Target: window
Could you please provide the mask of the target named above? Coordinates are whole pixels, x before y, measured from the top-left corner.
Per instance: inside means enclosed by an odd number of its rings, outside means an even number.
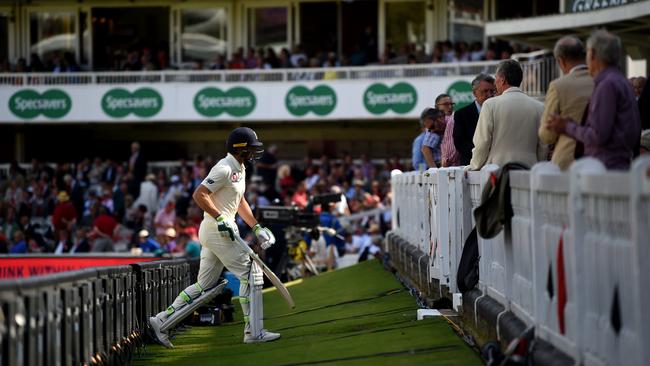
[[[424,49],[426,42],[425,11],[425,5],[424,1],[411,1],[409,2],[387,2],[385,10],[386,18],[386,47],[391,46],[393,52],[401,54],[413,51],[411,48],[412,45],[419,49]]]
[[[227,50],[227,14],[225,9],[221,8],[211,9],[207,8],[201,9],[181,9],[181,50],[183,62],[200,61],[212,61],[219,55],[225,55]]]
[[[70,53],[74,57],[76,50],[77,41],[76,30],[76,13],[72,11],[61,11],[57,12],[34,12],[30,14],[30,39],[31,53],[37,54],[46,65],[51,64],[52,68],[59,66],[57,64],[66,57],[66,53]]]
[[[289,47],[288,30],[288,7],[260,7],[258,8],[248,8],[248,46],[257,48],[264,47],[271,47],[278,53],[282,47]]]

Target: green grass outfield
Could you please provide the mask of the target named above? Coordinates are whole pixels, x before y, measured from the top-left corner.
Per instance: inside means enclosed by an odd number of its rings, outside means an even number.
[[[274,291],[265,292],[265,328],[283,335],[278,341],[262,344],[244,344],[241,311],[237,303],[235,323],[213,327],[195,327],[171,339],[176,348],[170,350],[158,345],[148,345],[143,353],[134,360],[135,365],[226,365],[233,366],[256,365],[412,365],[480,365],[481,361],[477,354],[461,340],[443,318],[430,318],[420,321],[416,320],[417,303],[394,277],[376,261],[371,261],[308,279],[288,287],[297,305],[295,309],[290,310],[278,292]]]

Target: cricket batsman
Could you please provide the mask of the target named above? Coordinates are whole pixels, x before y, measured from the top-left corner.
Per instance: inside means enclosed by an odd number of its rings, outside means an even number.
[[[258,160],[263,152],[263,144],[252,129],[245,127],[233,129],[227,139],[227,155],[214,166],[193,194],[193,199],[204,212],[204,218],[200,225],[199,240],[202,246],[200,265],[197,282],[184,289],[167,309],[148,319],[149,323],[158,342],[169,348],[174,347],[169,340],[168,330],[171,324],[175,325],[206,301],[207,297],[212,297],[222,290],[224,283],[217,283],[224,266],[240,280],[239,296],[245,322],[243,342],[248,343],[268,342],[280,338],[280,333],[273,333],[263,329],[263,305],[262,301],[263,271],[235,241],[239,234],[235,219],[237,213],[253,230],[262,248],[266,249],[275,243],[275,238],[269,229],[263,227],[258,224],[244,195],[245,191],[245,162]]]

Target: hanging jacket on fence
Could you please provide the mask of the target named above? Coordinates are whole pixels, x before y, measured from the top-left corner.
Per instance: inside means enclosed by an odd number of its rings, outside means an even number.
[[[460,261],[458,266],[457,275],[457,285],[460,292],[464,293],[474,288],[479,280],[479,262],[480,258],[479,254],[476,227],[474,228],[469,235],[464,244]]]
[[[529,170],[528,166],[524,164],[516,162],[512,162],[506,164],[497,171],[493,173],[483,189],[481,200],[481,204],[474,211],[474,216],[478,233],[482,238],[489,239],[493,238],[499,234],[505,224],[509,224],[513,214],[511,203],[509,177],[510,170]]]

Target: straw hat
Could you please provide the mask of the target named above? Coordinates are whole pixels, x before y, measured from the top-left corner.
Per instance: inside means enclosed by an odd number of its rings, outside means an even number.
[[[57,198],[59,202],[65,202],[69,200],[69,196],[67,192],[65,191],[61,191],[60,193],[59,191]]]

